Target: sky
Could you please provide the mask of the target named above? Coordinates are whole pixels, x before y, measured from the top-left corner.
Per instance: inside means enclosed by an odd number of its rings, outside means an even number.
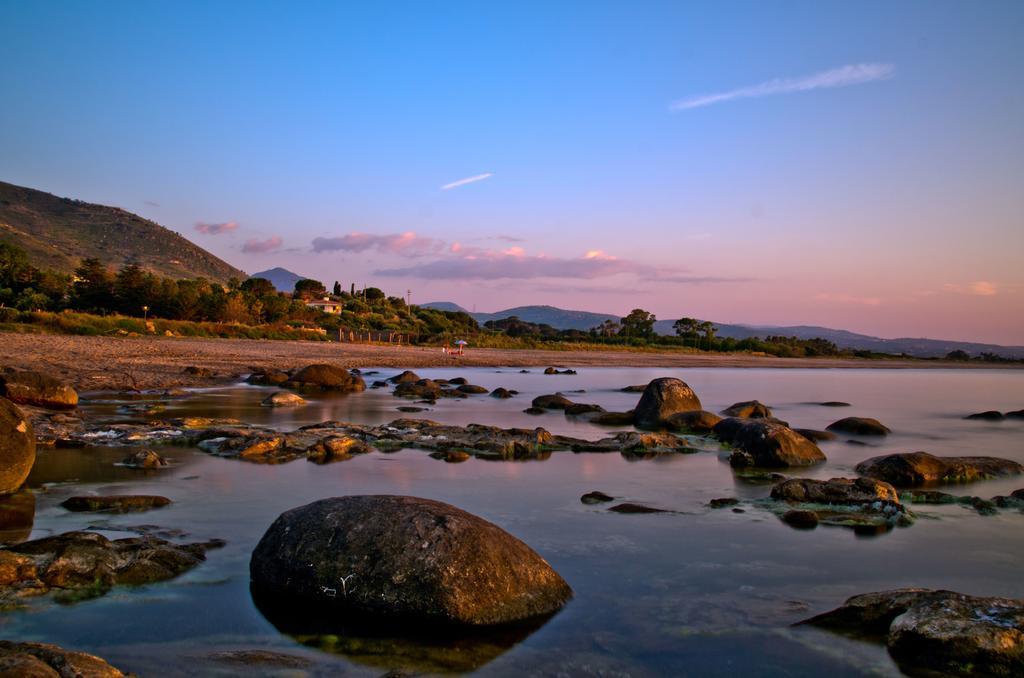
[[[328,283],[372,285],[419,302],[450,301],[484,312],[531,303],[622,315],[639,306],[665,319],[689,316],[730,323],[823,325],[887,337],[918,336],[1024,345],[1024,2],[430,3],[37,2],[0,1],[0,180],[129,210],[169,227],[248,273],[279,266]]]

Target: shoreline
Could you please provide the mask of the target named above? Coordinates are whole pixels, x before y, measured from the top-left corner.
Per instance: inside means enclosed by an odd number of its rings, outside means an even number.
[[[0,333],[0,366],[39,370],[64,380],[80,391],[170,388],[177,386],[213,386],[229,381],[256,368],[292,369],[321,361],[349,368],[513,367],[517,368],[560,367],[771,368],[856,369],[1022,369],[1014,364],[987,364],[898,359],[874,360],[855,358],[784,358],[746,354],[688,353],[673,351],[608,351],[469,348],[466,355],[456,358],[444,355],[437,347],[428,347],[271,340],[146,337],[115,337],[6,333]],[[190,365],[211,370],[216,374],[208,378],[184,373]]]

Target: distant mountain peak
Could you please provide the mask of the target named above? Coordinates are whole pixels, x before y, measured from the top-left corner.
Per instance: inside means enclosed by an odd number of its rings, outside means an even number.
[[[262,278],[270,281],[279,292],[292,292],[295,287],[295,283],[299,281],[307,278],[282,267],[274,267],[274,268],[252,274],[249,278]]]

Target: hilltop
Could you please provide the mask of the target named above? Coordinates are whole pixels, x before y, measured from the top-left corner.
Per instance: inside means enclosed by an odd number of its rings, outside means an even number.
[[[248,277],[265,279],[271,282],[277,291],[282,292],[292,292],[295,288],[295,283],[299,281],[307,278],[281,267],[275,267],[275,268],[255,273]]]
[[[41,268],[71,273],[83,258],[96,258],[110,267],[118,268],[133,263],[158,275],[176,278],[205,278],[222,283],[233,277],[245,280],[246,274],[191,242],[179,234],[151,221],[122,209],[57,196],[37,190],[0,182],[0,241],[19,247],[27,253],[32,264]]]

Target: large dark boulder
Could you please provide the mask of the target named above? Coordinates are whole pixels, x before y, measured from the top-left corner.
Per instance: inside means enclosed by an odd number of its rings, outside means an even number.
[[[0,495],[15,492],[24,482],[32,468],[35,460],[36,444],[32,425],[19,408],[6,398],[0,398]]]
[[[826,430],[835,432],[866,436],[884,436],[890,434],[891,430],[877,420],[872,418],[852,417],[847,417],[834,422],[825,428]]]
[[[367,617],[400,623],[411,622],[482,626],[509,623],[550,614],[561,608],[573,594],[569,586],[540,556],[519,540],[493,524],[450,505],[421,498],[381,495],[328,498],[285,512],[272,524],[253,552],[249,569],[256,594],[289,601],[297,610],[305,606],[326,607],[354,621]]]
[[[722,442],[737,449],[730,457],[730,464],[735,467],[753,466],[758,467],[775,467],[808,466],[825,461],[826,457],[814,442],[783,425],[769,421],[732,418],[727,418],[715,425],[711,432]]]
[[[644,428],[657,428],[665,426],[668,418],[677,413],[702,409],[700,401],[695,392],[683,381],[675,378],[658,378],[649,383],[643,393],[634,411],[634,422],[636,426]]]
[[[756,400],[735,403],[721,412],[728,417],[768,419],[773,416],[772,412],[769,407]]]
[[[364,380],[359,376],[351,374],[348,370],[337,366],[325,364],[314,364],[303,368],[290,377],[290,379],[281,386],[303,390],[356,391],[362,391],[366,388]]]
[[[414,372],[407,370],[386,380],[389,382],[395,384],[420,381],[421,378]]]
[[[18,370],[4,368],[0,373],[0,395],[18,404],[29,405],[50,409],[65,410],[74,409],[78,403],[78,395],[72,387],[48,375],[39,372]]]
[[[971,414],[964,417],[965,419],[970,420],[1001,421],[1005,418],[1002,412],[994,410],[990,410]]]
[[[171,500],[165,497],[154,495],[80,495],[70,497],[60,504],[63,508],[73,512],[96,512],[103,511],[117,513],[138,512],[166,506],[172,504]]]
[[[1016,599],[970,596],[950,591],[937,591],[922,589],[902,589],[853,596],[839,608],[800,623],[869,636],[884,637],[890,653],[904,672],[914,675],[981,676],[1003,676],[1024,675],[1024,601]]]
[[[940,457],[921,451],[886,455],[871,458],[858,464],[855,469],[861,475],[883,480],[897,486],[909,487],[932,483],[953,483],[968,482],[995,477],[1016,475],[1024,472],[1024,466],[1014,461],[993,457]]]

